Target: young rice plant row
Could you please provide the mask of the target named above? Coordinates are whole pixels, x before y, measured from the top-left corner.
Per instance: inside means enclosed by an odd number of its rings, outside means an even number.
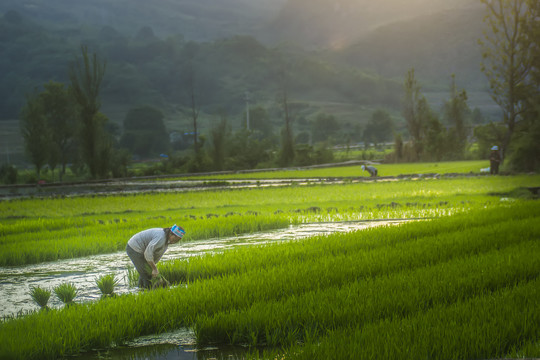
[[[56,358],[86,350],[110,347],[142,335],[189,327],[195,329],[199,343],[226,344],[273,345],[262,357],[300,359],[355,358],[499,358],[518,353],[529,358],[539,356],[540,314],[538,299],[540,295],[540,207],[536,201],[517,201],[493,208],[479,209],[436,219],[343,234],[254,247],[163,264],[160,271],[181,284],[170,288],[108,298],[95,302],[35,313],[0,324],[0,358],[27,359]]]

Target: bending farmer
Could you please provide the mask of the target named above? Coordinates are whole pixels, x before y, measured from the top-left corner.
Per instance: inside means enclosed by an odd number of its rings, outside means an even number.
[[[361,167],[363,171],[368,171],[371,177],[376,177],[378,173],[377,169],[376,168],[372,166],[368,166],[362,165]]]
[[[161,258],[167,249],[169,244],[174,244],[181,240],[185,234],[185,230],[181,227],[175,225],[170,228],[154,228],[142,231],[131,237],[127,244],[126,249],[127,254],[133,263],[139,274],[139,288],[151,288],[151,279],[159,274],[156,264]],[[151,273],[147,270],[147,263],[150,267]]]

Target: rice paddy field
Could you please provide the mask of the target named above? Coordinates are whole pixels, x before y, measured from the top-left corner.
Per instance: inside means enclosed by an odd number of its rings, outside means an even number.
[[[251,359],[465,359],[540,358],[540,202],[529,189],[540,185],[540,175],[516,175],[512,176],[464,176],[280,187],[99,196],[32,198],[0,201],[0,282],[3,270],[48,262],[53,269],[58,260],[122,251],[131,235],[147,228],[181,225],[187,230],[186,243],[285,228],[300,224],[356,221],[416,219],[402,224],[229,249],[181,259],[171,258],[157,264],[161,274],[173,285],[168,288],[130,293],[43,310],[5,319],[0,322],[0,359],[52,359],[93,354],[98,359],[98,350],[122,349],[130,342],[144,335],[168,333],[185,329],[192,332],[198,347],[242,346],[247,350],[236,358]]]
[[[272,171],[254,171],[240,172],[232,174],[204,175],[190,175],[189,179],[219,179],[223,180],[236,179],[270,179],[293,178],[330,178],[341,177],[348,178],[369,177],[369,173],[362,171],[360,165],[351,165],[349,166],[312,168],[308,169],[301,168],[297,169],[276,169]],[[489,161],[481,160],[474,161],[461,161],[426,163],[383,164],[375,164],[379,177],[420,176],[428,174],[481,174],[481,169],[489,167]],[[175,179],[181,179],[186,177],[179,176]]]

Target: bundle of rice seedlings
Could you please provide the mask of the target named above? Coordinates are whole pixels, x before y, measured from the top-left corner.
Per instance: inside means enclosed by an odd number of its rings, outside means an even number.
[[[78,292],[78,290],[73,283],[63,283],[54,288],[54,291],[57,296],[65,305],[69,305],[73,304],[73,300],[76,296]]]
[[[151,287],[152,289],[161,288],[166,288],[170,286],[170,284],[169,282],[163,275],[159,274],[158,275],[151,279]]]
[[[111,297],[115,295],[114,293],[114,289],[117,284],[118,286],[119,280],[117,279],[115,274],[108,274],[96,279],[96,284],[102,293],[102,297]]]
[[[30,295],[35,302],[39,305],[41,309],[48,309],[47,305],[52,291],[44,289],[38,286],[36,287],[31,287],[31,290]]]

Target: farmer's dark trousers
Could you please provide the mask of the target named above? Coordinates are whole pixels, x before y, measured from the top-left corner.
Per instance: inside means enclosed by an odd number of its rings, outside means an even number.
[[[151,288],[151,275],[146,268],[149,267],[144,255],[137,252],[127,244],[126,249],[127,255],[129,256],[139,274],[139,280],[138,284],[139,288]]]

